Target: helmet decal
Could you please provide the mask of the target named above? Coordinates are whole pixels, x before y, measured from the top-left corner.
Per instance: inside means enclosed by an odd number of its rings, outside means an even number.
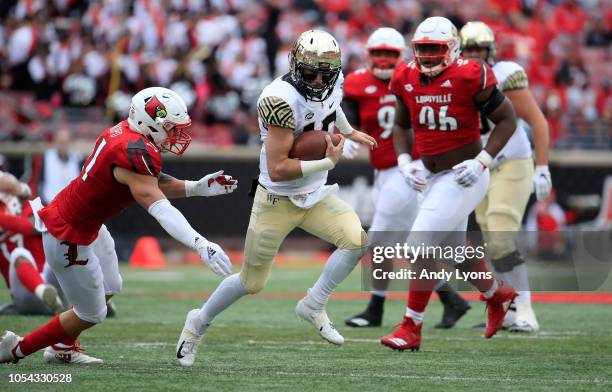
[[[156,96],[145,98],[145,110],[154,121],[157,118],[164,118],[167,116],[167,112],[165,106],[160,102]]]

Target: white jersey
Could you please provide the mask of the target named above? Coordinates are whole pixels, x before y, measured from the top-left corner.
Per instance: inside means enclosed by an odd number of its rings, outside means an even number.
[[[322,130],[333,132],[337,111],[341,110],[340,106],[343,96],[343,76],[341,72],[331,93],[323,102],[313,102],[302,96],[290,82],[288,75],[277,78],[262,91],[257,103],[259,128],[261,139],[264,143],[261,149],[259,166],[260,170],[259,181],[269,192],[284,196],[291,196],[307,194],[315,191],[326,184],[328,171],[314,173],[305,177],[293,180],[273,182],[268,175],[265,145],[265,140],[267,136],[268,125],[273,125],[293,129],[293,135],[294,139],[304,132],[311,130]]]
[[[511,159],[527,158],[532,156],[532,151],[530,142],[527,135],[525,122],[520,117],[517,121],[517,126],[516,130],[506,144],[495,158],[490,167],[492,168],[505,161]],[[524,70],[519,64],[509,61],[500,61],[495,64],[492,69],[498,81],[498,89],[503,92],[515,89],[525,88],[528,87],[527,75]],[[490,131],[482,136],[482,140],[485,145],[487,143]],[[493,124],[488,124],[492,128]]]

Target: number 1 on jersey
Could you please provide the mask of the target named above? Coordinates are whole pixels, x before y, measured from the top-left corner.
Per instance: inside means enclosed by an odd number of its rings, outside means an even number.
[[[99,155],[101,151],[107,143],[105,139],[102,139],[100,143],[91,157],[85,168],[83,175],[81,177],[83,182],[84,181],[85,181],[87,177],[89,172],[95,164],[96,160]]]

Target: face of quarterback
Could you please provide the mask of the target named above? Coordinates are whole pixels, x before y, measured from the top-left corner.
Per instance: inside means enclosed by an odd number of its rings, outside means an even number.
[[[489,53],[488,49],[486,48],[475,46],[469,46],[462,49],[462,55],[469,58],[479,59],[483,61],[486,61],[488,57]]]
[[[337,72],[326,71],[311,69],[307,67],[303,67],[301,76],[304,82],[314,90],[323,90],[330,84],[331,80],[337,76]]]

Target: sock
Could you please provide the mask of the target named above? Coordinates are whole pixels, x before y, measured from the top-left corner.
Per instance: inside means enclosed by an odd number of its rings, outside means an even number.
[[[424,312],[417,312],[407,307],[405,313],[405,317],[411,318],[415,324],[419,325],[418,324],[422,323],[424,316]]]
[[[380,290],[371,290],[372,297],[373,296],[375,296],[385,298],[386,296],[386,291]]]
[[[410,281],[408,293],[407,308],[416,313],[416,314],[423,313],[427,306],[433,290],[439,282],[438,280],[422,279],[418,278]],[[419,260],[414,264],[413,269],[416,273],[415,276],[421,276],[421,272],[424,270],[428,270],[431,268],[425,260]]]
[[[48,323],[26,335],[18,345],[16,350],[15,350],[18,357],[25,357],[39,350],[54,344],[65,341],[65,340],[71,338],[66,332],[60,322],[59,314],[51,319]]]
[[[44,282],[39,272],[34,265],[28,262],[24,262],[16,267],[16,273],[19,280],[27,290],[33,294],[35,294],[36,289],[39,285],[44,284]]]
[[[523,263],[514,267],[511,271],[503,273],[503,280],[510,285],[517,291],[519,295],[516,299],[517,302],[530,301],[531,296],[528,278],[528,273],[527,268],[525,263]]]
[[[65,348],[67,348],[71,347],[75,344],[77,340],[80,335],[80,333],[72,337],[67,337],[69,338],[65,339],[59,343],[57,344],[65,346]]]
[[[234,274],[224,279],[221,283],[202,307],[197,319],[201,322],[197,333],[201,334],[205,329],[213,320],[216,316],[240,298],[248,293],[241,283],[239,274]]]
[[[375,315],[380,314],[382,314],[383,308],[384,308],[385,296],[380,296],[373,294],[372,293],[370,300],[366,309],[366,312],[370,313],[374,313]]]
[[[331,255],[327,261],[319,278],[313,287],[308,290],[307,298],[307,302],[309,306],[316,310],[320,310],[324,308],[327,303],[332,292],[350,273],[355,267],[364,254],[365,248],[357,249],[337,249]]]
[[[487,298],[487,299],[492,297],[497,290],[499,285],[497,281],[495,280],[494,280],[491,286],[488,290],[484,291],[483,292],[484,297]]]
[[[457,268],[465,272],[474,272],[481,276],[487,273],[491,276],[490,278],[476,279],[469,278],[470,283],[471,283],[481,292],[487,292],[491,288],[495,281],[493,275],[488,268],[487,264],[485,259],[475,259],[473,260],[469,260],[465,262],[458,265]]]

